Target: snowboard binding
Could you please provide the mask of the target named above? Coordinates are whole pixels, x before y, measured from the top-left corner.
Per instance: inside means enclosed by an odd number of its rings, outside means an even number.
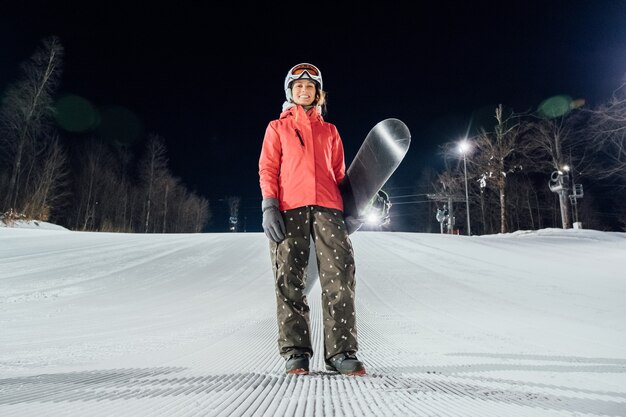
[[[373,226],[383,226],[389,224],[390,220],[389,212],[392,204],[387,193],[381,189],[377,193],[371,201],[367,210],[366,223]]]

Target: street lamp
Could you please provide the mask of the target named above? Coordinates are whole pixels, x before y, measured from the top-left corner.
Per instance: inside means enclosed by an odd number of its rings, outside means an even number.
[[[470,148],[470,143],[465,139],[459,143],[459,151],[463,156],[464,165],[465,187],[466,206],[467,228],[467,235],[471,237],[470,213],[469,207],[468,186],[467,174],[466,155]]]

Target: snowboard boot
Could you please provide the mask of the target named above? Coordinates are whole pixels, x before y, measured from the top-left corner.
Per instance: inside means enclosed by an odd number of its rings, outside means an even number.
[[[308,375],[309,371],[309,354],[294,354],[289,357],[286,361],[286,373],[296,375]]]
[[[326,370],[339,372],[340,374],[352,376],[358,376],[365,375],[366,371],[362,362],[358,360],[354,353],[343,352],[334,356],[328,360],[326,360]]]

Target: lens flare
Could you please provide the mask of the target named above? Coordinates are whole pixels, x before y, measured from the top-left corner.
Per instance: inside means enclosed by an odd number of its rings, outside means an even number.
[[[77,133],[84,132],[94,129],[98,122],[99,116],[97,111],[89,101],[76,95],[65,95],[57,100],[55,104],[55,118],[59,126],[66,131]]]
[[[539,105],[538,110],[539,114],[544,117],[550,119],[560,117],[566,115],[572,108],[572,103],[573,101],[571,97],[566,95],[556,95],[545,100]]]

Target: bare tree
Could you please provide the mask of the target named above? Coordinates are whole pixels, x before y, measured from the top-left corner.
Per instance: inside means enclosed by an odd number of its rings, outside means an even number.
[[[208,202],[204,207],[208,213],[199,213],[197,207],[202,202],[197,196],[189,193],[180,180],[169,173],[165,156],[165,148],[160,137],[153,135],[146,146],[147,150],[138,167],[139,182],[129,181],[128,170],[132,156],[124,149],[120,152],[113,152],[116,148],[95,139],[90,140],[79,151],[82,163],[75,182],[75,195],[77,203],[77,227],[86,230],[117,231],[140,231],[168,233],[173,232],[189,232],[203,229],[209,217]]]
[[[116,151],[115,156],[118,163],[116,173],[117,171],[117,202],[112,220],[117,230],[130,232],[132,229],[131,225],[132,221],[132,195],[133,187],[129,177],[129,172],[133,156],[129,148],[125,146],[119,146],[115,148]]]
[[[469,162],[477,170],[481,173],[482,184],[487,187],[492,183],[499,195],[500,217],[500,233],[507,233],[507,205],[506,201],[507,179],[508,175],[523,168],[518,157],[525,154],[520,140],[522,126],[519,115],[504,113],[502,105],[498,105],[495,111],[496,124],[492,133],[483,129],[472,141],[476,152]]]
[[[189,229],[197,233],[201,232],[208,223],[211,217],[211,214],[209,206],[209,202],[206,198],[200,197],[193,193],[191,197],[188,201],[188,204],[191,216],[191,221]]]
[[[622,181],[622,183],[626,183],[626,83],[619,88],[607,102],[594,109],[588,109],[590,116],[587,132],[592,140],[595,148],[598,152],[598,155],[603,162],[600,169],[596,174],[601,178],[616,177]]]
[[[68,169],[68,161],[66,152],[62,148],[57,137],[46,147],[44,157],[41,168],[35,171],[35,177],[33,183],[34,187],[32,191],[29,191],[29,198],[25,204],[24,210],[24,214],[32,218],[37,218],[45,221],[49,220],[50,214],[50,209],[69,195],[66,188],[67,183]]]
[[[532,168],[537,172],[551,171],[557,174],[551,189],[558,194],[561,214],[562,228],[568,228],[571,224],[569,205],[569,199],[571,188],[571,178],[575,177],[579,179],[592,174],[596,170],[588,156],[589,142],[580,132],[580,123],[583,113],[575,110],[553,118],[540,117],[528,123],[529,129],[526,134],[527,144],[527,150],[526,157],[531,163]]]
[[[162,183],[163,192],[162,194],[163,198],[162,209],[162,228],[161,232],[166,234],[167,230],[168,210],[168,205],[170,196],[173,191],[178,187],[179,183],[178,179],[170,176],[166,176],[168,177],[163,178]]]
[[[159,180],[156,186],[156,191],[153,198],[154,216],[154,231],[159,230],[163,233],[176,231],[178,220],[172,213],[175,213],[176,204],[180,204],[181,198],[185,192],[180,179],[172,176],[166,172]],[[157,222],[160,222],[160,228],[157,230]]]
[[[176,201],[176,221],[172,223],[174,233],[175,232],[197,233],[201,232],[208,223],[211,217],[211,214],[208,200],[193,193],[188,192],[183,186],[176,191],[180,194]],[[174,212],[174,208],[170,211]]]
[[[51,120],[54,115],[53,96],[60,82],[63,49],[56,36],[44,40],[41,46],[23,66],[23,77],[7,89],[0,108],[0,209],[12,209],[36,218],[47,219],[55,206],[72,201],[72,206],[62,218],[76,229],[123,231],[202,231],[211,217],[208,201],[190,192],[169,172],[164,141],[157,135],[149,136],[145,154],[136,168],[140,181],[133,181],[129,174],[134,170],[134,160],[127,149],[114,154],[110,145],[91,140],[75,154],[68,154],[61,145]],[[69,156],[80,158],[70,165]],[[73,191],[70,200],[68,190]],[[72,175],[67,175],[71,166]]]
[[[145,189],[144,212],[144,232],[149,232],[151,223],[152,207],[155,194],[158,190],[158,184],[169,174],[167,165],[168,161],[166,154],[166,147],[163,138],[155,134],[151,134],[148,139],[145,155],[140,163],[140,176]]]
[[[80,167],[75,180],[75,204],[76,208],[75,228],[81,230],[96,230],[104,217],[100,213],[100,206],[104,210],[107,204],[101,205],[103,199],[111,198],[119,193],[119,190],[106,191],[114,182],[108,169],[114,162],[112,155],[106,145],[98,140],[92,139],[83,145],[80,153],[81,155]]]
[[[37,49],[30,59],[22,65],[23,77],[8,89],[0,112],[0,148],[3,154],[2,160],[8,165],[10,173],[5,192],[4,206],[20,210],[29,197],[21,195],[22,191],[32,187],[34,171],[38,167],[38,159],[41,155],[41,150],[47,148],[40,143],[53,141],[51,118],[53,113],[53,95],[59,84],[63,52],[63,48],[56,36],[44,39],[41,47]]]

